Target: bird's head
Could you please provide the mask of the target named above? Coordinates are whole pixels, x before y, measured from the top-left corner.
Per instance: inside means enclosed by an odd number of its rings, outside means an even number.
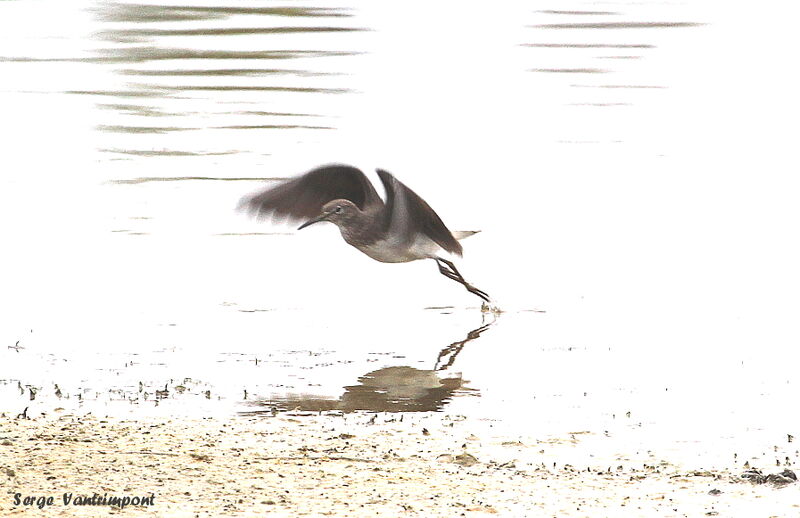
[[[328,221],[339,225],[352,219],[359,211],[358,207],[349,200],[341,199],[329,201],[323,206],[319,215],[307,221],[298,228],[299,230],[318,222],[324,221]]]

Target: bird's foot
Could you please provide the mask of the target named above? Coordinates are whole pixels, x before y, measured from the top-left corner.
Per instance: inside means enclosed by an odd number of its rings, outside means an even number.
[[[503,312],[498,306],[494,305],[490,305],[486,302],[483,302],[481,306],[481,312],[485,314],[492,314],[496,316]]]

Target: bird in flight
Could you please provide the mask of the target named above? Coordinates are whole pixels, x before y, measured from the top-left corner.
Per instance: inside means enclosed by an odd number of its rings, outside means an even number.
[[[337,225],[345,241],[373,259],[386,263],[400,263],[423,259],[434,259],[442,275],[463,285],[469,291],[489,303],[489,295],[468,283],[451,261],[440,256],[443,252],[461,256],[463,251],[459,240],[477,233],[473,231],[451,232],[432,208],[419,196],[388,172],[378,168],[377,172],[386,192],[386,201],[382,200],[372,184],[361,170],[347,165],[334,164],[320,167],[242,199],[240,207],[256,217],[292,222],[303,221],[298,230],[319,222],[327,221]]]

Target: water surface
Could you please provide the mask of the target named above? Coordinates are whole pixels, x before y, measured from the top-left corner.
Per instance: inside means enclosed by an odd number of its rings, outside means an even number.
[[[51,411],[58,407],[114,413],[257,413],[444,412],[479,419],[513,433],[609,432],[726,463],[736,443],[758,455],[799,426],[789,409],[797,393],[795,368],[784,359],[797,342],[798,253],[792,239],[797,211],[790,133],[783,125],[797,107],[785,55],[793,28],[770,9],[700,3],[506,4],[491,9],[459,3],[378,5],[357,1],[331,4],[64,2],[0,2],[0,59],[3,154],[0,205],[5,224],[0,366],[2,412]],[[502,315],[481,315],[475,298],[439,275],[432,264],[379,265],[345,245],[332,227],[302,231],[250,221],[234,210],[241,195],[332,160],[389,169],[429,201],[453,230],[483,230],[466,242],[462,273],[495,297]],[[769,26],[758,38],[741,38],[742,29]]]

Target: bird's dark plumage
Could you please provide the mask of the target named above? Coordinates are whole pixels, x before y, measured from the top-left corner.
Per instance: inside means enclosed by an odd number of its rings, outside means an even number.
[[[298,221],[317,216],[326,203],[335,199],[346,199],[351,201],[363,211],[371,206],[382,206],[383,203],[372,184],[364,174],[357,168],[345,165],[334,164],[320,167],[283,183],[243,199],[239,205],[252,215],[263,217],[271,216],[278,220]]]
[[[434,241],[443,249],[452,254],[462,255],[463,251],[462,247],[434,210],[419,196],[392,175],[386,171],[378,169],[377,172],[386,190],[387,198],[384,219],[385,228],[391,233],[399,232],[405,235],[424,234]]]
[[[387,171],[377,170],[380,179],[386,191],[386,204],[380,197],[372,184],[362,171],[352,166],[335,164],[320,167],[266,190],[243,199],[241,205],[250,213],[259,217],[271,217],[277,220],[299,221],[317,216],[327,202],[337,199],[345,199],[351,201],[362,211],[374,210],[380,212],[380,225],[376,229],[397,236],[407,236],[412,242],[415,234],[424,234],[449,253],[460,255],[464,252],[461,246],[433,209],[419,196]]]

